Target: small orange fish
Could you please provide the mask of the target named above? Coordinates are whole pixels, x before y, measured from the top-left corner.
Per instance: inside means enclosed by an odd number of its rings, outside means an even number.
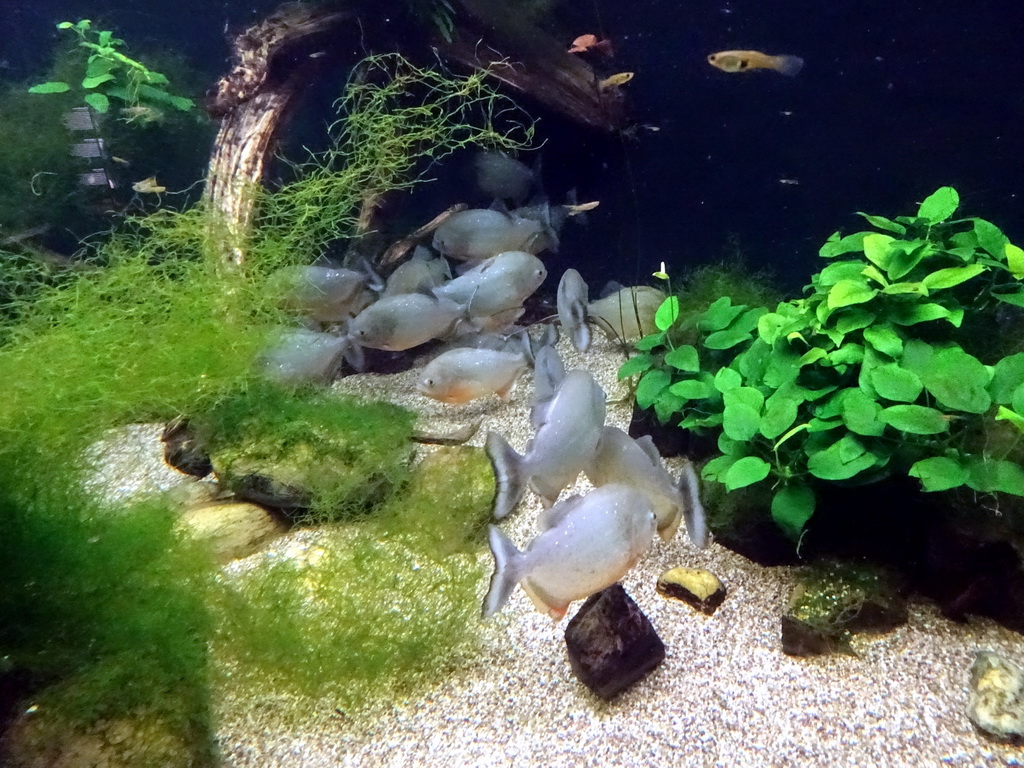
[[[610,76],[602,80],[598,84],[599,90],[603,91],[621,86],[630,81],[634,76],[634,72],[621,72]]]
[[[590,51],[594,51],[609,58],[614,57],[614,53],[612,45],[610,41],[606,39],[599,39],[596,35],[590,34],[586,34],[578,37],[572,42],[572,46],[568,49],[568,53],[584,53]]]
[[[708,62],[713,66],[729,73],[743,72],[759,69],[772,69],[784,75],[792,77],[799,73],[804,64],[804,60],[800,57],[788,55],[768,55],[757,51],[741,50],[730,50],[710,54],[707,58]]]

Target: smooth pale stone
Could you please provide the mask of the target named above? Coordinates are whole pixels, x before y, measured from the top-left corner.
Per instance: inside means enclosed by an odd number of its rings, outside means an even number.
[[[664,597],[681,600],[707,615],[712,615],[725,599],[727,590],[717,576],[706,570],[677,567],[664,572],[658,579],[656,589]]]

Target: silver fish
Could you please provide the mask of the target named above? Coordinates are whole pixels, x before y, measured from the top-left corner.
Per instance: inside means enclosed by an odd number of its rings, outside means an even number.
[[[522,553],[496,525],[489,526],[490,547],[495,560],[495,569],[483,606],[483,618],[494,615],[505,605],[516,585],[520,584],[539,610],[557,620],[563,616],[572,601],[585,598],[619,581],[647,551],[652,543],[657,523],[655,514],[647,497],[638,491],[625,485],[611,484],[595,490],[583,497],[575,496],[559,503],[542,515],[542,531]]]
[[[360,306],[363,299],[363,291],[367,282],[367,276],[353,270],[320,266],[293,266],[279,269],[268,279],[273,290],[280,291],[282,308],[299,312],[314,321],[326,323],[340,322],[358,313],[365,305]]]
[[[476,348],[455,348],[442,353],[427,364],[417,380],[416,387],[421,394],[441,402],[460,404],[495,393],[503,400],[507,398],[512,387],[528,366],[528,361],[522,353]]]
[[[447,334],[463,315],[463,310],[450,301],[423,294],[403,294],[383,298],[366,308],[349,323],[349,335],[359,346],[394,351],[406,350]]]
[[[707,545],[707,531],[701,506],[693,504],[693,495],[689,492],[691,476],[686,476],[683,487],[675,483],[663,464],[650,436],[635,440],[618,427],[605,426],[593,463],[586,470],[587,477],[597,487],[613,484],[627,485],[645,494],[653,507],[658,519],[658,534],[668,542],[675,534],[684,516],[691,541],[700,548]]]
[[[648,286],[635,286],[620,289],[588,305],[587,314],[601,330],[611,337],[627,341],[655,332],[654,318],[657,310],[665,300],[666,294],[658,289]]]
[[[534,169],[500,151],[486,151],[478,154],[474,161],[478,188],[489,197],[520,201],[526,199],[535,183],[539,181],[539,160]]]
[[[452,278],[450,268],[446,260],[442,258],[432,258],[429,251],[419,245],[415,250],[412,258],[402,264],[387,278],[386,286],[382,295],[389,296],[410,293],[420,293],[427,292],[443,284]]]
[[[350,342],[346,337],[302,329],[282,329],[279,337],[272,347],[261,356],[258,365],[266,376],[283,383],[297,384],[306,382],[327,383],[337,374]]]
[[[536,254],[550,246],[551,239],[546,230],[546,225],[533,219],[514,216],[506,211],[489,209],[472,209],[451,214],[435,231],[432,246],[443,255],[458,260],[476,262],[506,251],[524,251]]]
[[[433,290],[435,296],[448,299],[466,307],[469,317],[487,317],[520,308],[524,300],[535,292],[547,276],[547,271],[542,261],[534,255],[523,251],[506,251],[487,259],[458,277]]]
[[[559,320],[563,330],[568,334],[576,348],[581,352],[588,350],[592,339],[590,328],[587,321],[588,286],[576,269],[568,269],[563,274],[558,287],[556,304]]]
[[[605,416],[605,393],[590,373],[580,368],[567,372],[548,403],[538,402],[532,414],[537,431],[525,455],[518,454],[500,434],[491,431],[487,436],[486,449],[494,470],[497,487],[494,510],[494,518],[503,518],[513,510],[525,493],[527,483],[540,496],[546,507],[553,504],[560,492],[573,483],[581,472],[592,463],[603,428]]]

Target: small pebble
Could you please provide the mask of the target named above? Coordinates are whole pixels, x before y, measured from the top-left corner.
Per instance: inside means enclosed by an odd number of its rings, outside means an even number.
[[[658,579],[656,587],[658,593],[664,597],[683,601],[705,614],[712,615],[725,599],[727,590],[718,577],[706,570],[677,567],[664,572]]]

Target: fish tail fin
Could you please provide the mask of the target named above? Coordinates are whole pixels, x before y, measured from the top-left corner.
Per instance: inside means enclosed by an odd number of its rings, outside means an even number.
[[[528,478],[524,472],[523,459],[500,434],[492,431],[488,433],[485,446],[495,476],[496,488],[493,510],[494,519],[502,519],[512,512],[525,493]]]
[[[792,77],[797,75],[803,67],[805,62],[801,57],[789,55],[780,55],[772,57],[773,66],[777,71],[786,76]]]
[[[700,497],[699,479],[691,461],[686,459],[680,475],[678,486],[680,490],[685,496],[687,502],[683,512],[689,537],[692,543],[699,548],[707,547],[708,540],[708,532],[705,512]]]
[[[482,618],[488,618],[501,610],[508,600],[521,577],[522,554],[508,537],[496,525],[490,525],[488,536],[490,548],[495,561],[495,569],[491,577],[488,591],[483,602]]]

